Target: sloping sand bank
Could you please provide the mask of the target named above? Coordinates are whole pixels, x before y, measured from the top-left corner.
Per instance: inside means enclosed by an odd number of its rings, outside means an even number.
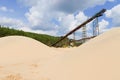
[[[77,48],[71,48],[66,50],[64,49],[59,49],[59,50],[45,46],[44,44],[40,43],[35,40],[29,38],[17,36],[15,36],[0,38],[0,80],[120,80],[120,28],[116,28],[109,31],[93,39],[92,39],[81,46]],[[68,53],[70,54],[65,54]]]
[[[69,54],[65,54],[57,57],[52,60],[48,63],[46,65],[43,70],[45,76],[52,80],[120,80],[120,28],[115,28],[117,29],[113,29],[89,41],[81,46],[77,48],[74,48],[72,51],[70,50]]]
[[[46,60],[48,58],[50,58],[54,56],[56,56],[56,54],[57,52],[51,48],[33,39],[21,36],[8,36],[10,37],[6,37],[0,38],[0,65],[1,63],[4,64],[8,64],[28,62],[36,60],[41,60],[39,61]]]

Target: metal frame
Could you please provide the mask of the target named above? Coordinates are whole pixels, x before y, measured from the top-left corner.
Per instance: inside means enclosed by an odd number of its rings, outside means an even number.
[[[73,33],[77,30],[81,28],[82,27],[96,18],[102,16],[105,11],[106,13],[106,9],[102,9],[101,11],[97,13],[93,16],[87,20],[77,27],[71,31],[69,32],[64,36],[62,37],[64,38],[62,38],[50,46],[54,46],[60,42],[67,37]]]

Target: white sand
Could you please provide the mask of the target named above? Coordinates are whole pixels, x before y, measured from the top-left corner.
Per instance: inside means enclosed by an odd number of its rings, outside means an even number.
[[[0,39],[0,80],[120,80],[120,28],[116,28],[109,31],[87,42],[81,46],[77,48],[71,48],[66,50],[64,49],[56,49],[48,47],[41,43],[35,40],[29,38],[16,36],[6,37]]]
[[[8,63],[6,64],[10,63],[23,62],[27,61],[40,59],[42,60],[48,57],[51,57],[52,54],[52,56],[56,55],[54,50],[53,50],[47,46],[37,41],[30,38],[28,38],[20,36],[8,36],[10,37],[6,37],[0,38],[0,56],[1,54],[0,58],[0,60],[1,58],[0,63],[5,63],[3,64]]]

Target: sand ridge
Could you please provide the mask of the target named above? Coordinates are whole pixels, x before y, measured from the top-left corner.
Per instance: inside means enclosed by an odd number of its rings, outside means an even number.
[[[71,48],[66,50],[64,49],[57,49],[51,48],[33,39],[20,36],[12,36],[8,37],[0,38],[0,66],[2,66],[0,69],[0,80],[48,80],[120,80],[120,32],[120,28],[114,28],[116,29],[112,29],[109,31],[104,33],[97,37],[93,39],[92,39],[79,47],[75,48]]]
[[[56,51],[55,51],[51,48],[45,45],[44,44],[37,41],[33,39],[21,36],[10,36],[6,37],[0,38],[0,56],[1,54],[0,58],[0,60],[1,58],[0,63],[8,64],[9,62],[10,64],[13,63],[14,63],[14,64],[19,62],[19,63],[23,62],[38,60],[47,60],[45,59],[49,58],[53,56],[56,56]]]

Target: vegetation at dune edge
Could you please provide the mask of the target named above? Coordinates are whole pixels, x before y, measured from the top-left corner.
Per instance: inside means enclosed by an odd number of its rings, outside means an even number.
[[[20,36],[24,36],[32,38],[41,42],[49,46],[50,46],[58,40],[60,39],[60,37],[56,37],[44,34],[39,34],[30,32],[26,32],[21,30],[12,29],[7,27],[1,26],[0,27],[0,37],[11,36],[17,35]]]
[[[44,34],[33,33],[31,32],[27,32],[20,30],[12,29],[8,27],[2,26],[0,26],[0,37],[11,36],[17,36],[15,35],[20,36],[24,36],[29,37],[41,42],[46,45],[50,46],[62,38],[63,37],[57,37]],[[55,47],[69,47],[70,45],[70,43],[71,39],[67,38],[61,41],[61,42],[54,46]],[[76,42],[75,46],[77,46],[81,45],[81,43],[77,44]]]

